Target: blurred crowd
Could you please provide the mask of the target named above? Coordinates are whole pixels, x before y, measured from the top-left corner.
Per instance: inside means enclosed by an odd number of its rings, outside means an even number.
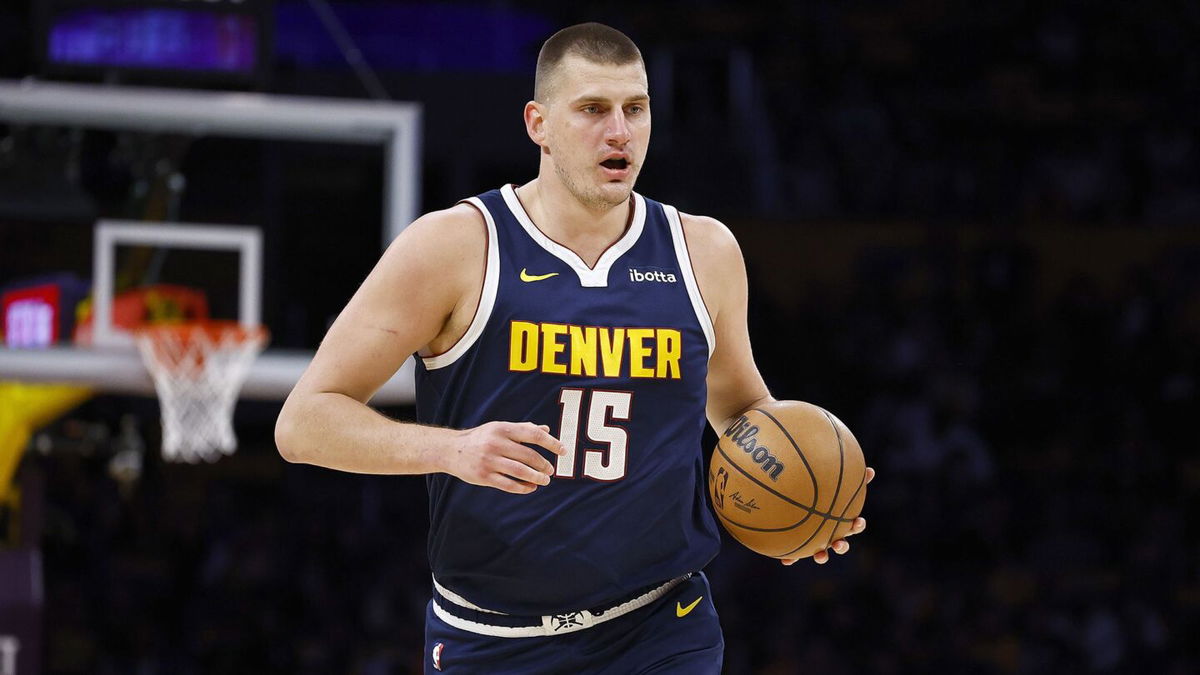
[[[1186,3],[1140,6],[1122,2],[1026,3],[952,3],[930,1],[835,11],[825,4],[795,3],[795,31],[772,31],[762,37],[769,48],[765,79],[787,167],[787,193],[792,207],[808,213],[868,215],[901,213],[916,217],[978,219],[984,221],[1072,221],[1098,223],[1192,224],[1200,215],[1196,150],[1195,101],[1183,94],[1200,84],[1200,54],[1192,35],[1200,16],[1197,5]]]
[[[642,28],[634,39],[662,40],[662,46],[647,48],[652,90],[666,81],[676,83],[668,101],[658,89],[655,100],[669,111],[667,136],[681,203],[688,196],[723,212],[810,217],[893,217],[1008,222],[1130,223],[1188,225],[1200,218],[1200,164],[1197,160],[1196,90],[1200,87],[1200,5],[1192,3],[1061,2],[966,3],[941,0],[908,0],[904,2],[774,2],[747,8],[708,2],[682,17],[670,9],[610,17]],[[670,59],[669,75],[655,80],[655,59]]]
[[[927,673],[1194,672],[1199,660],[1192,637],[1200,614],[1200,537],[1186,513],[1197,511],[1200,473],[1191,414],[1196,408],[1200,281],[1186,259],[1131,271],[1117,289],[1080,278],[1055,297],[1040,293],[1039,260],[1016,241],[945,255],[922,247],[892,250],[889,263],[864,255],[844,301],[814,299],[795,307],[775,307],[765,289],[754,287],[751,326],[758,359],[776,396],[817,401],[833,410],[855,430],[879,476],[868,491],[868,532],[852,541],[851,552],[822,567],[805,563],[787,569],[729,542],[709,571],[727,636],[729,673]],[[212,466],[165,466],[151,458],[140,481],[124,492],[106,476],[105,457],[63,453],[37,459],[50,483],[45,541],[49,672],[72,673],[400,673],[420,671],[423,610],[429,591],[424,542],[427,514],[422,480],[357,476],[286,464],[273,453],[268,425],[247,422],[238,430],[248,447]]]

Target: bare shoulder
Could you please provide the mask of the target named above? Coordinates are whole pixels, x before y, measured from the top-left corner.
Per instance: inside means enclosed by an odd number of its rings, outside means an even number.
[[[394,305],[408,305],[420,312],[438,316],[447,323],[440,325],[439,337],[444,330],[457,331],[464,308],[472,312],[482,283],[487,253],[487,230],[484,218],[479,210],[469,204],[461,203],[450,208],[425,214],[408,226],[391,244],[376,269],[379,283],[371,284]],[[396,288],[404,288],[416,295],[404,303],[396,303],[395,292]]]
[[[478,303],[487,263],[487,227],[483,214],[471,204],[461,203],[450,208],[429,213],[416,220],[398,236],[380,262],[382,283],[372,284],[392,307],[404,309],[393,316],[397,322],[427,322],[419,347],[420,353],[439,353],[449,348],[466,332]],[[408,289],[407,298],[399,301],[394,293],[397,288]]]
[[[679,213],[679,221],[683,226],[683,231],[687,238],[690,247],[693,242],[710,245],[732,245],[737,246],[737,240],[733,238],[733,234],[724,222],[717,220],[713,217]]]
[[[330,328],[296,389],[340,392],[365,402],[412,353],[453,342],[464,330],[474,308],[486,258],[486,230],[482,215],[471,206],[462,205],[421,216],[396,237]]]
[[[424,323],[421,346],[437,336],[449,318],[477,295],[486,262],[487,236],[483,216],[472,206],[460,204],[448,209],[427,213],[416,220],[395,238],[348,305],[343,315],[358,316],[377,324],[386,323],[391,331],[401,324]]]
[[[740,247],[734,235],[726,225],[715,218],[681,213],[680,217],[690,258],[702,292],[705,285],[724,285],[746,275]]]
[[[486,261],[487,231],[483,216],[476,208],[467,204],[459,204],[450,208],[428,213],[417,219],[395,238],[380,260],[373,275],[382,278],[381,290],[391,294],[398,286],[431,295],[454,308],[482,282],[481,274]]]
[[[437,257],[443,255],[454,256],[474,250],[482,254],[487,235],[483,215],[474,207],[464,202],[450,208],[427,213],[410,224],[393,242],[389,249],[389,253],[396,250],[425,259],[431,263],[440,261],[426,259],[429,255]]]
[[[680,217],[689,255],[702,298],[713,320],[719,322],[727,309],[737,306],[740,298],[745,296],[746,276],[744,263],[739,245],[729,228],[715,218],[681,213]]]

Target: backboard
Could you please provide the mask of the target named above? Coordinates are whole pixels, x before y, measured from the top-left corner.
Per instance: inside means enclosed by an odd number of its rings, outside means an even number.
[[[285,396],[307,364],[326,327],[385,247],[418,213],[421,108],[415,103],[386,104],[250,94],[0,81],[0,166],[6,130],[19,150],[24,139],[51,134],[50,147],[66,146],[52,176],[67,185],[48,200],[61,211],[22,204],[0,192],[0,246],[19,260],[0,260],[0,290],[21,276],[70,270],[95,282],[98,344],[85,350],[60,339],[53,348],[36,350],[0,348],[0,379],[81,381],[115,393],[152,394],[152,383],[131,346],[105,333],[113,281],[121,272],[120,248],[153,250],[157,277],[181,266],[173,263],[192,259],[192,266],[215,271],[214,309],[234,310],[239,320],[261,322],[273,332],[273,344],[253,365],[241,396],[275,401]],[[376,403],[403,404],[412,402],[411,361],[377,394]],[[215,246],[209,238],[237,227],[251,227],[235,237],[237,246]],[[113,239],[109,221],[146,237]],[[197,220],[208,225],[150,225],[143,220]],[[44,241],[69,242],[49,252],[36,246]],[[15,175],[36,173],[17,158]]]

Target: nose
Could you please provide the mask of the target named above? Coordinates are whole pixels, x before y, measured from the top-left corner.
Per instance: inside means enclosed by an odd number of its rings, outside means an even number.
[[[610,146],[619,147],[628,143],[631,138],[630,128],[623,109],[616,107],[608,117],[606,128],[606,141]]]

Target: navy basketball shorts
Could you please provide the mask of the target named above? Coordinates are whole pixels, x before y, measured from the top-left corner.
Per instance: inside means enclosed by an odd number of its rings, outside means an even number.
[[[716,675],[721,672],[724,643],[710,588],[704,574],[696,573],[650,604],[607,621],[568,633],[530,637],[499,637],[481,634],[450,625],[434,612],[433,602],[441,602],[444,609],[445,600],[437,597],[427,606],[424,662],[426,674],[514,674],[627,675],[635,673],[656,674]],[[487,615],[476,615],[482,621],[487,621]]]

